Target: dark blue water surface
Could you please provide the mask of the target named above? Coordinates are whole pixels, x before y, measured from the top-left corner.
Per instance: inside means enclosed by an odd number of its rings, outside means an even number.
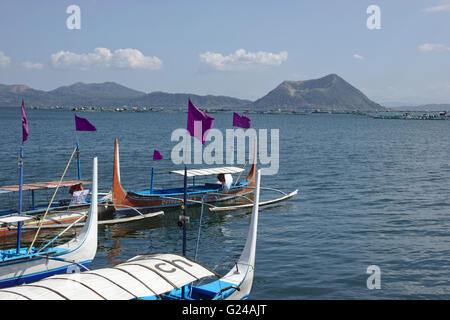
[[[447,194],[450,189],[449,140],[449,121],[380,120],[354,115],[311,114],[307,116],[285,115],[250,115],[253,128],[280,129],[280,167],[277,175],[262,177],[262,185],[289,191],[299,188],[299,195],[290,200],[260,211],[254,283],[250,299],[395,299],[450,298],[450,201]],[[93,156],[99,157],[99,182],[101,191],[108,191],[112,183],[114,138],[119,138],[122,182],[126,189],[141,190],[149,188],[151,166],[158,172],[183,168],[174,166],[170,160],[153,162],[153,148],[159,149],[166,159],[170,159],[170,152],[175,145],[170,139],[173,129],[185,127],[186,113],[109,113],[86,112],[77,115],[88,118],[97,128],[97,132],[80,132],[82,178],[90,178]],[[74,114],[69,111],[27,110],[30,134],[25,146],[24,180],[28,182],[57,179],[62,173],[75,145]],[[179,211],[172,211],[159,218],[143,222],[100,227],[98,252],[91,268],[110,266],[139,254],[155,252],[181,252],[181,232],[177,225]],[[203,219],[198,260],[221,274],[226,273],[238,257],[244,245],[250,218],[248,209],[229,213],[208,213]],[[21,139],[20,107],[0,109],[0,185],[18,184],[17,161]],[[200,212],[194,208],[188,230],[188,256],[193,256]],[[368,276],[366,270],[372,264],[381,269],[381,290],[368,290],[366,283]],[[182,186],[183,176],[157,174],[154,187]],[[216,119],[215,128],[223,130],[231,128],[232,113],[213,114]],[[16,202],[4,195],[0,195],[1,208]],[[76,165],[74,161],[67,174],[67,178],[76,178]],[[263,193],[262,200],[270,199],[275,194]]]

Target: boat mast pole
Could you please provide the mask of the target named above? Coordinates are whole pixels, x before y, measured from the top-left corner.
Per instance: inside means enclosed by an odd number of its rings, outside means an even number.
[[[183,256],[186,256],[186,226],[187,206],[187,168],[185,164],[184,177],[184,197],[183,216],[183,245],[182,250]],[[185,286],[183,286],[182,289],[182,297],[186,296],[185,295]]]
[[[184,219],[187,215],[187,168],[185,165],[184,180],[184,208],[183,213]],[[183,250],[183,256],[186,256],[186,220],[184,220],[183,227],[183,247],[182,252]]]
[[[77,164],[78,180],[81,180],[81,170],[80,161],[80,157],[79,142],[77,134],[76,136],[76,154]]]
[[[154,168],[152,167],[151,173],[151,177],[150,190],[150,194],[154,193],[153,192],[154,178]]]
[[[19,169],[19,202],[18,215],[22,214],[22,210],[23,186],[23,151],[24,147],[22,142],[22,144],[20,148],[20,153],[18,165]],[[20,251],[21,237],[21,231],[22,222],[18,221],[17,232],[17,236],[16,251],[17,255]]]

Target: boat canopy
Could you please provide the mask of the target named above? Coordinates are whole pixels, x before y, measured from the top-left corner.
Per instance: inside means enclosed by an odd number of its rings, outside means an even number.
[[[230,174],[243,172],[244,170],[243,168],[233,167],[217,167],[219,168],[198,169],[188,169],[187,172],[187,177],[200,176],[210,175],[225,174]],[[185,172],[184,168],[183,170],[178,170],[171,171],[169,172],[179,174],[183,176]]]
[[[14,287],[0,290],[0,300],[7,299],[87,299],[110,299],[114,300],[156,296],[182,287],[196,280],[217,275],[216,273],[197,263],[180,255],[172,254],[151,254],[138,256],[114,267],[88,271],[76,274],[64,274],[52,276],[33,284]]]
[[[44,182],[38,182],[23,184],[22,190],[24,191],[28,190],[47,189],[57,188],[58,184],[59,181],[48,181]],[[92,181],[88,180],[67,180],[61,182],[60,187],[66,187],[74,185],[81,183],[82,184],[92,184]],[[19,190],[19,185],[10,185],[8,186],[0,186],[0,193],[14,192],[18,192]]]
[[[20,222],[27,221],[32,219],[32,217],[26,215],[22,215],[14,214],[13,215],[9,215],[0,217],[0,223],[4,223],[9,224]]]

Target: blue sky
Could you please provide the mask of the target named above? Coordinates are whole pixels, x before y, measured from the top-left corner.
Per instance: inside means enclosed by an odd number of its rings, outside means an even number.
[[[389,105],[401,104],[450,103],[450,0],[415,0],[267,1],[213,1],[106,1],[102,0],[40,1],[19,1],[1,1],[0,9],[0,84],[25,84],[37,89],[50,90],[77,82],[98,82],[113,81],[144,92],[158,91],[226,95],[255,100],[264,95],[284,80],[305,80],[335,73],[341,76],[377,102]],[[378,5],[381,11],[381,29],[369,30],[365,22],[370,15],[365,12],[369,5]],[[67,29],[66,20],[71,15],[65,12],[69,5],[78,5],[81,11],[80,30]]]

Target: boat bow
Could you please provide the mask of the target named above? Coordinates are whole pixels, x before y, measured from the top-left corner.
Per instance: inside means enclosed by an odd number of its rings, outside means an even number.
[[[115,139],[114,160],[113,179],[113,183],[112,194],[113,202],[117,211],[117,207],[128,206],[133,205],[127,201],[126,196],[126,192],[123,188],[120,181],[120,169],[119,150],[118,141],[119,140]]]
[[[93,160],[93,169],[92,194],[92,198],[88,216],[83,227],[76,237],[64,244],[58,247],[58,248],[71,250],[73,254],[76,254],[76,261],[92,261],[96,255],[98,236],[98,169],[97,156]],[[83,250],[79,250],[82,246]]]
[[[256,249],[258,223],[260,186],[260,180],[261,170],[259,169],[256,173],[255,189],[254,194],[254,202],[249,230],[245,246],[238,260],[233,268],[223,277],[219,280],[225,283],[229,284],[236,289],[236,290],[229,295],[226,299],[246,299],[251,289],[253,281]]]
[[[0,287],[6,287],[23,283],[33,282],[46,277],[56,274],[64,273],[68,270],[75,270],[83,268],[93,260],[95,256],[97,248],[98,222],[98,192],[97,169],[97,158],[93,159],[93,170],[92,199],[86,223],[80,232],[76,237],[62,245],[52,247],[53,243],[65,233],[75,222],[38,250],[34,247],[26,248],[20,248],[19,253],[14,254],[13,252],[3,251],[1,255],[0,266]]]

